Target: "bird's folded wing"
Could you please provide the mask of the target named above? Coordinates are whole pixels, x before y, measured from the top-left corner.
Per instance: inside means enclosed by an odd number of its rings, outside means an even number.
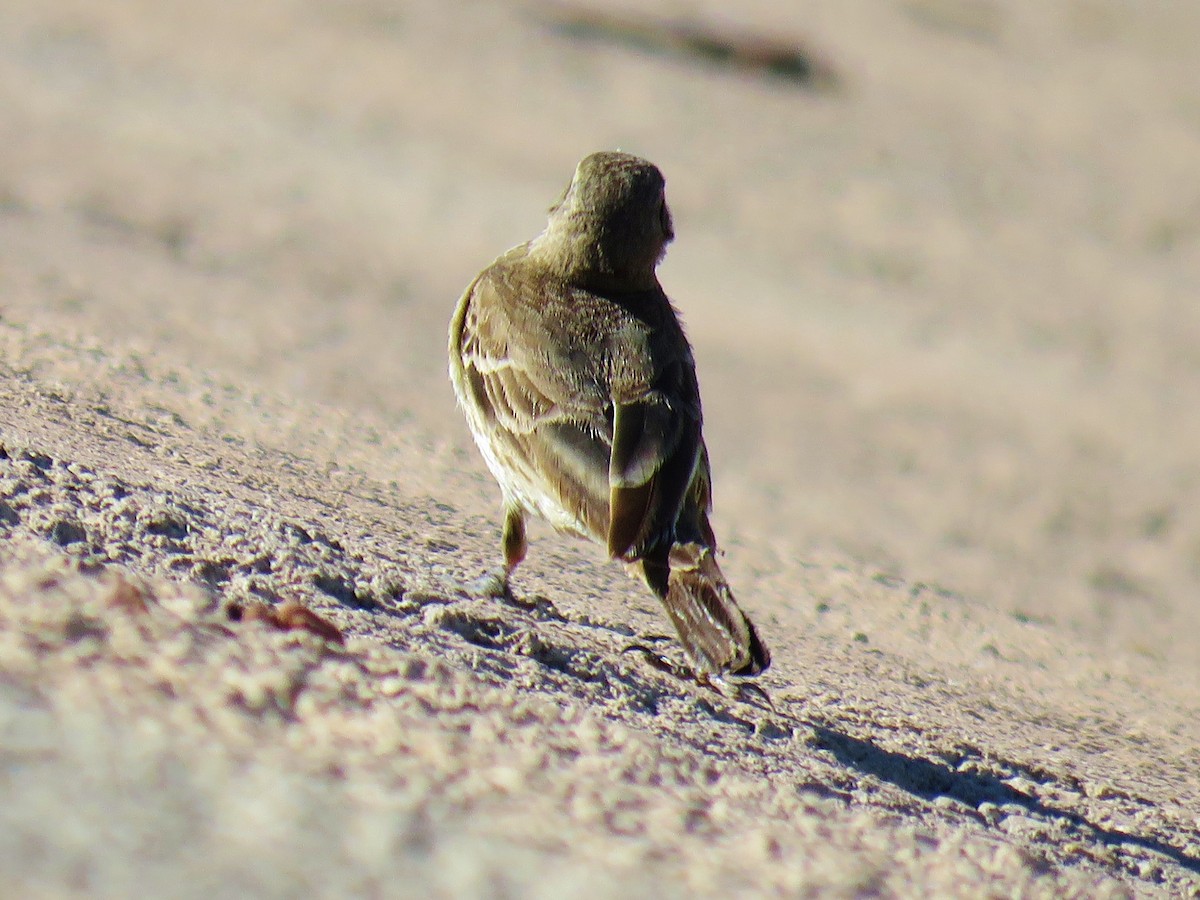
[[[599,412],[604,404],[598,397],[589,397],[578,376],[562,358],[563,352],[551,334],[523,309],[523,304],[510,302],[514,288],[502,280],[487,277],[486,273],[470,288],[460,330],[458,353],[474,399],[486,417],[512,433],[526,435],[545,423],[585,417]]]
[[[562,505],[601,534],[608,517],[608,478],[611,426],[606,411],[606,397],[596,384],[571,363],[559,341],[503,300],[507,285],[484,278],[475,284],[461,327],[459,354],[467,388],[480,413],[493,427],[492,439],[503,443],[539,475],[545,489],[558,497]]]
[[[671,426],[670,411],[662,402],[639,401],[631,403],[614,402],[613,423],[613,441],[608,473],[610,492],[610,515],[607,536],[608,553],[615,558],[636,558],[650,537],[661,503],[662,481],[659,476],[669,450],[678,442]]]
[[[607,543],[610,556],[629,559],[639,558],[654,546],[674,543],[680,513],[696,475],[701,445],[699,420],[676,410],[659,394],[653,391],[644,400],[614,404],[614,439],[609,472],[610,494],[610,517]]]

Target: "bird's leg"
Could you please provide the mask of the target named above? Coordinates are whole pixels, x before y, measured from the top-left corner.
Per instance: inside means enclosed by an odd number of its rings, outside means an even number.
[[[525,558],[527,550],[527,544],[524,512],[517,507],[507,506],[505,512],[505,518],[502,532],[501,543],[504,559],[504,566],[487,573],[479,578],[473,586],[478,593],[488,597],[511,598],[509,580],[512,573]]]
[[[510,506],[506,510],[505,519],[502,536],[502,544],[505,561],[505,581],[525,558],[527,551],[527,544],[524,512],[518,508]]]

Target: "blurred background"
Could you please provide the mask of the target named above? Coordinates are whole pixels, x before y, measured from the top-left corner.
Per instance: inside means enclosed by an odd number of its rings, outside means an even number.
[[[660,272],[695,342],[716,483],[716,525],[741,591],[798,561],[854,566],[930,584],[1164,664],[1200,667],[1200,336],[1200,65],[1200,5],[1169,0],[928,0],[789,2],[532,3],[273,0],[184,3],[7,0],[0,8],[0,318],[73,330],[266,391],[315,400],[422,436],[481,472],[445,377],[445,328],[457,296],[477,270],[507,248],[533,236],[580,156],[615,147],[650,158],[665,172],[678,235]],[[379,455],[374,476],[403,480],[401,464]]]

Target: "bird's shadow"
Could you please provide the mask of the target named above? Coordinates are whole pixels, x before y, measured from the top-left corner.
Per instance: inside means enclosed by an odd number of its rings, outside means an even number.
[[[852,736],[827,726],[808,722],[813,734],[813,745],[830,752],[841,764],[862,774],[873,776],[927,801],[947,796],[977,808],[984,803],[1020,806],[1029,814],[1064,823],[1082,835],[1105,846],[1133,845],[1166,857],[1189,872],[1200,874],[1200,859],[1160,840],[1098,825],[1078,813],[1056,807],[1016,789],[994,776],[983,773],[959,771],[944,763],[885,749],[866,739]]]

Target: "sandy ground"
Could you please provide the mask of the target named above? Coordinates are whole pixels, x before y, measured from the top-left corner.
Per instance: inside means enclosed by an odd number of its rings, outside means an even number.
[[[8,1],[0,7],[0,869],[13,896],[1195,896],[1200,894],[1200,192],[1199,6],[1174,2],[783,2],[597,5],[285,0],[191,4]],[[660,274],[689,325],[701,376],[726,572],[775,654],[762,701],[730,699],[660,672],[629,646],[668,629],[651,597],[591,547],[539,530],[512,603],[473,596],[468,585],[497,561],[498,497],[459,417],[445,375],[444,330],[459,291],[489,259],[533,234],[581,155],[612,146],[646,155],[666,171],[678,237]],[[662,21],[798,46],[819,64],[810,82],[708,57]],[[345,643],[229,617],[230,604],[301,602],[341,629]]]

